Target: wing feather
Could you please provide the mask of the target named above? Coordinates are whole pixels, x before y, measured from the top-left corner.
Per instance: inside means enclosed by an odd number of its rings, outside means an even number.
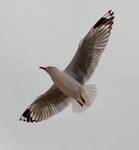
[[[110,35],[110,30],[111,32],[114,17],[113,15],[114,13],[110,10],[94,25],[85,37],[85,38],[80,41],[78,49],[75,55],[70,63],[66,68],[65,71],[72,75],[72,76],[82,84],[83,84],[90,78],[94,71],[99,61],[100,57],[106,46]]]
[[[29,122],[37,122],[48,119],[49,118],[53,115],[54,115],[59,112],[60,112],[69,105],[70,101],[70,99],[54,85],[47,91],[47,92],[43,94],[34,101],[25,111],[22,115],[20,119],[21,120]]]

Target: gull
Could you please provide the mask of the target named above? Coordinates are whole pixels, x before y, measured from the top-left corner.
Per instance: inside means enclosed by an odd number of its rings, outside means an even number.
[[[95,24],[87,34],[80,42],[76,53],[72,60],[69,64],[65,69],[64,71],[61,71],[57,68],[53,66],[43,67],[39,67],[48,73],[54,83],[46,92],[38,97],[24,112],[21,116],[20,120],[22,120],[28,122],[39,122],[47,119],[54,115],[63,110],[71,103],[73,112],[77,112],[78,113],[82,112],[86,110],[90,107],[93,102],[97,92],[96,86],[94,84],[84,85],[87,81],[92,75],[93,74],[95,69],[98,64],[100,57],[106,46],[109,38],[113,23],[114,17],[114,12],[110,10]]]

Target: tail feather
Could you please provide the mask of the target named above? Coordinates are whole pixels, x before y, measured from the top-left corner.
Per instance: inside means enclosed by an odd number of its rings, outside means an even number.
[[[84,88],[85,92],[82,92],[81,95],[85,101],[85,103],[82,107],[76,100],[72,100],[72,108],[73,112],[75,112],[79,113],[84,111],[87,110],[88,107],[90,107],[94,100],[96,96],[97,92],[97,90],[96,85],[92,84],[93,85],[85,85]]]

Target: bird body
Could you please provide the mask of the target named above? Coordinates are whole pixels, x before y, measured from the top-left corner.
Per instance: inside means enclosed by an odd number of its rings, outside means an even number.
[[[94,84],[86,85],[85,84],[90,77],[91,77],[94,72],[95,69],[98,64],[100,57],[106,46],[108,42],[112,27],[114,18],[113,14],[115,13],[110,10],[106,14],[102,16],[90,30],[87,34],[80,42],[76,53],[72,60],[69,64],[65,69],[66,70],[62,71],[59,70],[55,67],[40,67],[40,68],[45,70],[51,77],[54,83],[45,93],[41,95],[25,110],[20,119],[21,120],[29,122],[37,122],[48,119],[49,118],[54,115],[63,110],[71,103],[72,105],[72,110],[75,112],[82,112],[88,109],[91,105],[96,95],[96,87]]]
[[[89,103],[85,101],[90,100],[88,98],[85,100],[83,96],[83,94],[84,96],[85,94],[87,98],[87,93],[86,92],[84,86],[79,83],[79,82],[69,75],[64,71],[60,71],[58,68],[54,67],[49,67],[43,68],[45,67],[39,67],[45,70],[51,77],[51,78],[56,86],[65,94],[68,96],[73,98],[77,100],[77,101],[81,106],[85,105],[89,106]]]
[[[50,71],[51,70],[49,73],[55,85],[63,92],[67,95],[76,99],[80,94],[82,90],[83,89],[81,84],[73,78],[68,75],[68,74],[63,71],[61,71],[58,69],[54,67],[51,67]]]

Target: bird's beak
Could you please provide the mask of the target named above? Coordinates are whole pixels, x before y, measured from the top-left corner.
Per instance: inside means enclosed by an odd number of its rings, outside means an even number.
[[[38,67],[41,69],[45,70],[45,67]]]

